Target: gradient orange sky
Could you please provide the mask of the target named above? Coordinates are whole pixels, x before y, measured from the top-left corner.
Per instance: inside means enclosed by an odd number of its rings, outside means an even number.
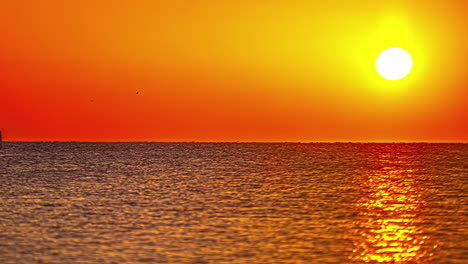
[[[183,0],[161,1],[154,0],[72,1],[47,0],[37,1],[18,0],[2,2],[0,30],[0,71],[1,103],[0,128],[4,133],[4,140],[17,141],[322,141],[468,141],[468,113],[466,105],[468,97],[468,5],[463,1],[311,1]],[[384,80],[375,70],[375,61],[380,52],[391,47],[400,47],[411,53],[414,63],[413,71],[404,79],[397,81]]]

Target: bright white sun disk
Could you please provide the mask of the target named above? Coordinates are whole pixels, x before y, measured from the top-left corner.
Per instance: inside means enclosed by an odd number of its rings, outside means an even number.
[[[381,53],[378,57],[376,63],[376,67],[379,74],[384,78],[388,80],[399,80],[403,78],[409,74],[412,68],[413,64],[411,56],[408,52],[400,48],[389,48]]]

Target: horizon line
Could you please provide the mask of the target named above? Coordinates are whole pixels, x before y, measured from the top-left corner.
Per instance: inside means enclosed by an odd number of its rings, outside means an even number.
[[[384,141],[386,140],[380,141],[137,141],[108,141],[66,140],[23,140],[13,140],[11,141],[3,141],[3,143],[193,143],[206,144],[210,143],[217,144],[223,143],[224,144],[287,144],[315,144],[319,143],[332,144],[396,144],[402,143],[419,144],[468,144],[468,141],[464,142],[465,141]]]

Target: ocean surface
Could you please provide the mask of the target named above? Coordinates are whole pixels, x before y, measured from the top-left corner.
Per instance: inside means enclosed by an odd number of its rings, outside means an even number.
[[[468,263],[468,144],[328,144],[172,143],[6,143],[0,153],[0,263],[312,263]]]

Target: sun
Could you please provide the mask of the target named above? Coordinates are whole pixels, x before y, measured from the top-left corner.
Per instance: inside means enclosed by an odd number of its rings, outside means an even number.
[[[378,57],[376,63],[376,68],[379,74],[385,79],[394,81],[399,80],[407,76],[410,72],[412,68],[413,64],[412,58],[410,54],[406,50],[399,48],[394,47],[384,50]]]

